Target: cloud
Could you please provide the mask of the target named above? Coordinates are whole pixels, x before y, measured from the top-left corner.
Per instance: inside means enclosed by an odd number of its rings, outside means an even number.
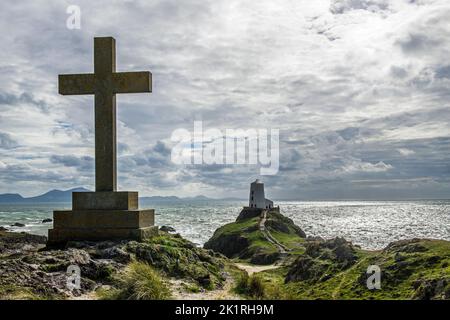
[[[400,148],[399,150],[398,148],[398,151],[401,155],[406,156],[412,155],[416,153],[412,150],[404,148]]]
[[[346,164],[343,168],[342,166],[342,171],[347,173],[362,172],[384,172],[393,169],[393,166],[389,164],[385,164],[385,163],[381,161],[373,164],[368,162],[355,162],[348,164]]]
[[[342,14],[352,10],[367,10],[373,12],[377,12],[389,9],[389,2],[386,0],[332,0],[330,6],[330,11],[335,14]]]
[[[11,149],[17,146],[19,144],[13,139],[12,139],[10,135],[6,133],[0,132],[0,148],[7,149]]]
[[[94,158],[89,156],[85,156],[79,157],[71,155],[53,155],[50,157],[50,161],[55,164],[61,164],[66,167],[74,167],[80,170],[92,170],[94,167]]]
[[[92,96],[61,96],[57,94],[57,74],[93,72],[93,37],[113,35],[116,39],[117,67],[119,71],[151,70],[153,77],[153,94],[118,95],[118,175],[120,190],[138,190],[144,195],[166,194],[193,195],[203,193],[214,197],[247,195],[248,184],[260,173],[257,166],[225,166],[215,165],[179,166],[170,161],[170,152],[174,144],[169,140],[173,131],[182,127],[192,132],[193,121],[202,120],[205,128],[230,129],[265,128],[280,129],[280,170],[278,175],[263,177],[274,198],[329,198],[337,197],[362,198],[407,197],[448,193],[450,172],[450,102],[449,81],[450,31],[448,24],[450,5],[446,0],[395,1],[373,0],[306,0],[277,2],[266,0],[254,2],[232,0],[204,1],[78,1],[81,11],[81,30],[68,30],[65,26],[67,3],[54,0],[47,1],[45,5],[29,0],[6,2],[0,14],[0,29],[7,30],[2,39],[0,75],[0,130],[1,192],[39,193],[54,188],[67,188],[83,185],[92,189],[94,182],[94,109]],[[395,181],[395,187],[384,192],[380,185],[389,186],[389,180]]]

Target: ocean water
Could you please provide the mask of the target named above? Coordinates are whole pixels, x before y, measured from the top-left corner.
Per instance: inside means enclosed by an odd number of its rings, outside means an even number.
[[[295,221],[308,235],[326,238],[341,236],[366,249],[381,249],[391,242],[396,240],[414,238],[430,238],[450,240],[450,200],[433,201],[427,200],[425,201],[316,201],[288,201],[276,202],[280,207],[282,213]],[[179,203],[141,203],[141,207],[154,208],[156,213],[156,224],[161,225],[168,225],[173,227],[183,236],[199,245],[203,245],[212,235],[215,230],[222,225],[234,221],[245,202],[227,201],[195,201]],[[54,204],[0,205],[0,225],[17,232],[23,231],[37,234],[46,235],[48,229],[52,227],[51,223],[43,224],[42,220],[46,218],[52,218],[52,210],[57,209],[69,209],[71,204]],[[15,222],[25,223],[25,227],[10,227]]]

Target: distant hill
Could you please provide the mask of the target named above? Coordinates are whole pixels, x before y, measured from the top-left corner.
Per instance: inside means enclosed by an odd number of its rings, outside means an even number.
[[[38,196],[25,198],[19,194],[14,194],[10,193],[6,194],[0,194],[0,203],[13,203],[17,204],[24,203],[50,203],[61,202],[70,203],[72,200],[72,192],[89,192],[90,190],[83,188],[79,187],[64,191],[60,190],[52,190],[44,194]],[[187,197],[183,198],[175,196],[161,196],[141,197],[140,200],[142,202],[173,202],[196,201],[203,201],[226,200],[235,200],[237,201],[242,199],[229,198],[225,199],[217,199],[209,198],[202,195],[192,197]]]
[[[44,203],[67,202],[71,202],[72,198],[72,192],[86,192],[90,190],[83,188],[76,188],[72,189],[63,191],[59,190],[52,190],[44,194],[38,196],[25,198],[18,194],[0,194],[0,203]]]

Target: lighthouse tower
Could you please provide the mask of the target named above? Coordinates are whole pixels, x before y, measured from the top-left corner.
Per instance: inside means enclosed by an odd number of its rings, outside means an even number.
[[[250,188],[249,205],[250,208],[269,209],[273,208],[273,202],[270,200],[265,198],[264,187],[264,183],[263,183],[258,179],[257,179],[251,184]]]

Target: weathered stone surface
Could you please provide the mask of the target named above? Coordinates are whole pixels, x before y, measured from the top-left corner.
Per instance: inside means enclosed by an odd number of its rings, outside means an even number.
[[[330,276],[348,268],[354,265],[357,260],[356,249],[351,242],[345,240],[344,238],[336,237],[336,238],[324,241],[308,241],[306,244],[306,249],[305,254],[296,259],[296,260],[291,266],[285,278],[285,282],[307,281],[318,282],[326,281]]]
[[[12,224],[12,226],[17,227],[25,227],[25,224],[16,222],[17,223]]]
[[[130,228],[67,228],[49,229],[49,238],[48,245],[68,242],[69,241],[82,241],[89,240],[93,241],[112,240],[120,240],[124,239],[142,241],[158,234],[158,227],[154,226],[136,229]]]
[[[80,210],[54,211],[54,228],[95,228],[99,229],[112,228],[130,228],[134,229],[152,226],[154,223],[154,209],[149,209],[147,210]]]
[[[138,210],[138,192],[122,191],[124,192],[74,192],[72,195],[72,204],[73,210]]]
[[[95,155],[96,177],[96,191],[116,191],[117,187],[116,140],[116,93],[125,93],[151,92],[152,85],[150,72],[130,72],[116,73],[116,60],[115,39],[111,37],[99,37],[94,39],[94,74],[81,74],[59,75],[59,93],[63,95],[72,95],[95,94]]]
[[[161,226],[160,229],[161,231],[168,232],[176,232],[176,231],[173,227],[167,226],[163,225],[165,226]]]
[[[116,73],[115,39],[111,37],[94,38],[94,74],[79,74],[59,75],[59,93],[65,95],[95,94],[95,162],[96,192],[79,192],[73,193],[73,211],[54,211],[54,229],[49,230],[49,243],[57,243],[74,240],[93,240],[126,239],[142,240],[159,230],[152,227],[154,223],[154,210],[138,210],[138,192],[117,192],[116,133],[116,93],[125,93],[151,92],[151,72],[132,72]]]
[[[244,259],[254,264],[271,264],[282,256],[276,246],[265,238],[260,226],[261,222],[261,215],[266,209],[244,207],[235,222],[223,226],[216,230],[211,238],[205,243],[204,247],[220,253],[230,258],[235,258]],[[266,214],[265,231],[282,234],[284,241],[288,241],[289,245],[296,249],[299,248],[303,249],[303,245],[305,234],[300,227],[296,226],[292,220],[282,215],[277,207],[269,210]]]
[[[122,278],[122,273],[133,260],[142,261],[150,264],[166,277],[175,277],[189,282],[193,281],[207,289],[220,288],[223,284],[226,259],[222,256],[198,247],[177,235],[164,233],[141,242],[123,240],[117,241],[90,241],[68,242],[63,249],[47,247],[43,249],[46,238],[22,233],[0,232],[0,299],[61,299],[77,297],[87,294],[95,299],[94,289],[101,287],[116,287]],[[81,288],[72,291],[67,288],[67,266],[77,264],[81,270]]]

